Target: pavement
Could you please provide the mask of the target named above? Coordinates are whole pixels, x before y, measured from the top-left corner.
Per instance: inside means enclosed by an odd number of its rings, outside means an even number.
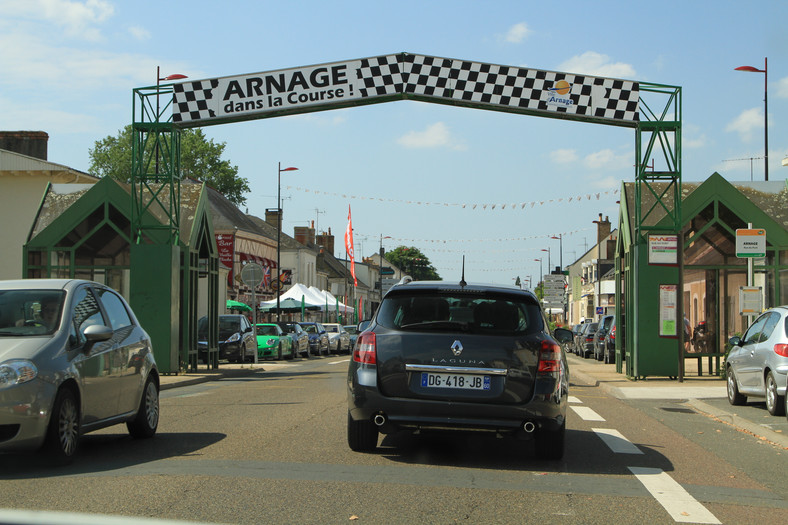
[[[682,400],[696,410],[788,449],[788,435],[770,429],[734,413],[732,408],[723,409],[710,403],[715,400],[727,398],[725,378],[712,375],[703,370],[703,375],[698,375],[697,359],[687,359],[682,380],[659,377],[650,377],[638,380],[630,380],[625,374],[617,373],[614,364],[606,364],[590,359],[586,359],[568,354],[571,382],[577,384],[596,386],[615,398],[623,400]],[[243,377],[275,370],[286,364],[291,366],[307,359],[298,358],[293,361],[284,362],[261,361],[256,364],[249,363],[237,364],[220,363],[219,369],[209,369],[201,363],[196,371],[170,375],[162,375],[160,379],[161,389],[165,390],[227,378]]]

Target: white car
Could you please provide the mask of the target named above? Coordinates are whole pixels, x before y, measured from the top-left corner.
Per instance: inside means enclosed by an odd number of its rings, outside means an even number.
[[[329,353],[336,353],[349,352],[351,348],[350,343],[350,334],[346,331],[342,325],[335,323],[324,323],[323,325],[327,332],[329,337]]]

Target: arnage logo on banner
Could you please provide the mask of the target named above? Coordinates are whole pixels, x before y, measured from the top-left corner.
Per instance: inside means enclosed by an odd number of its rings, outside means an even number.
[[[302,68],[277,71],[218,79],[218,92],[221,96],[216,112],[217,116],[269,110],[339,101],[341,99],[352,99],[360,97],[359,87],[356,83],[357,70],[360,66],[360,61],[353,61]]]

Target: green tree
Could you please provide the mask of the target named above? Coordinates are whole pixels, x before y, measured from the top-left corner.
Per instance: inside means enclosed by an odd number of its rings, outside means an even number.
[[[441,278],[426,256],[418,249],[414,247],[399,246],[395,249],[386,253],[384,257],[393,264],[409,275],[415,280],[441,280]]]
[[[201,129],[186,129],[181,131],[181,175],[205,182],[221,193],[238,207],[247,202],[244,194],[250,191],[248,180],[238,175],[238,167],[221,158],[227,143],[216,143],[211,139],[206,138]],[[109,176],[125,182],[130,181],[132,152],[132,128],[129,124],[115,136],[109,136],[96,142],[94,147],[89,151],[91,162],[88,172],[99,177]],[[152,149],[154,146],[150,143],[147,147]]]

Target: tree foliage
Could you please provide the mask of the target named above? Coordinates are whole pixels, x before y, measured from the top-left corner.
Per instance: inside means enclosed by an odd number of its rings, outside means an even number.
[[[204,182],[221,193],[238,207],[247,202],[244,194],[250,191],[248,180],[238,175],[238,167],[221,158],[227,143],[217,143],[206,137],[200,129],[187,129],[181,131],[181,175]],[[99,177],[109,176],[125,182],[130,182],[132,155],[132,126],[128,125],[115,136],[109,136],[96,142],[94,147],[89,151],[91,162],[88,172]],[[154,145],[149,143],[146,147],[152,156]]]
[[[384,257],[389,261],[415,280],[441,280],[441,278],[429,260],[418,248],[412,247],[399,246],[395,249],[386,253]]]

